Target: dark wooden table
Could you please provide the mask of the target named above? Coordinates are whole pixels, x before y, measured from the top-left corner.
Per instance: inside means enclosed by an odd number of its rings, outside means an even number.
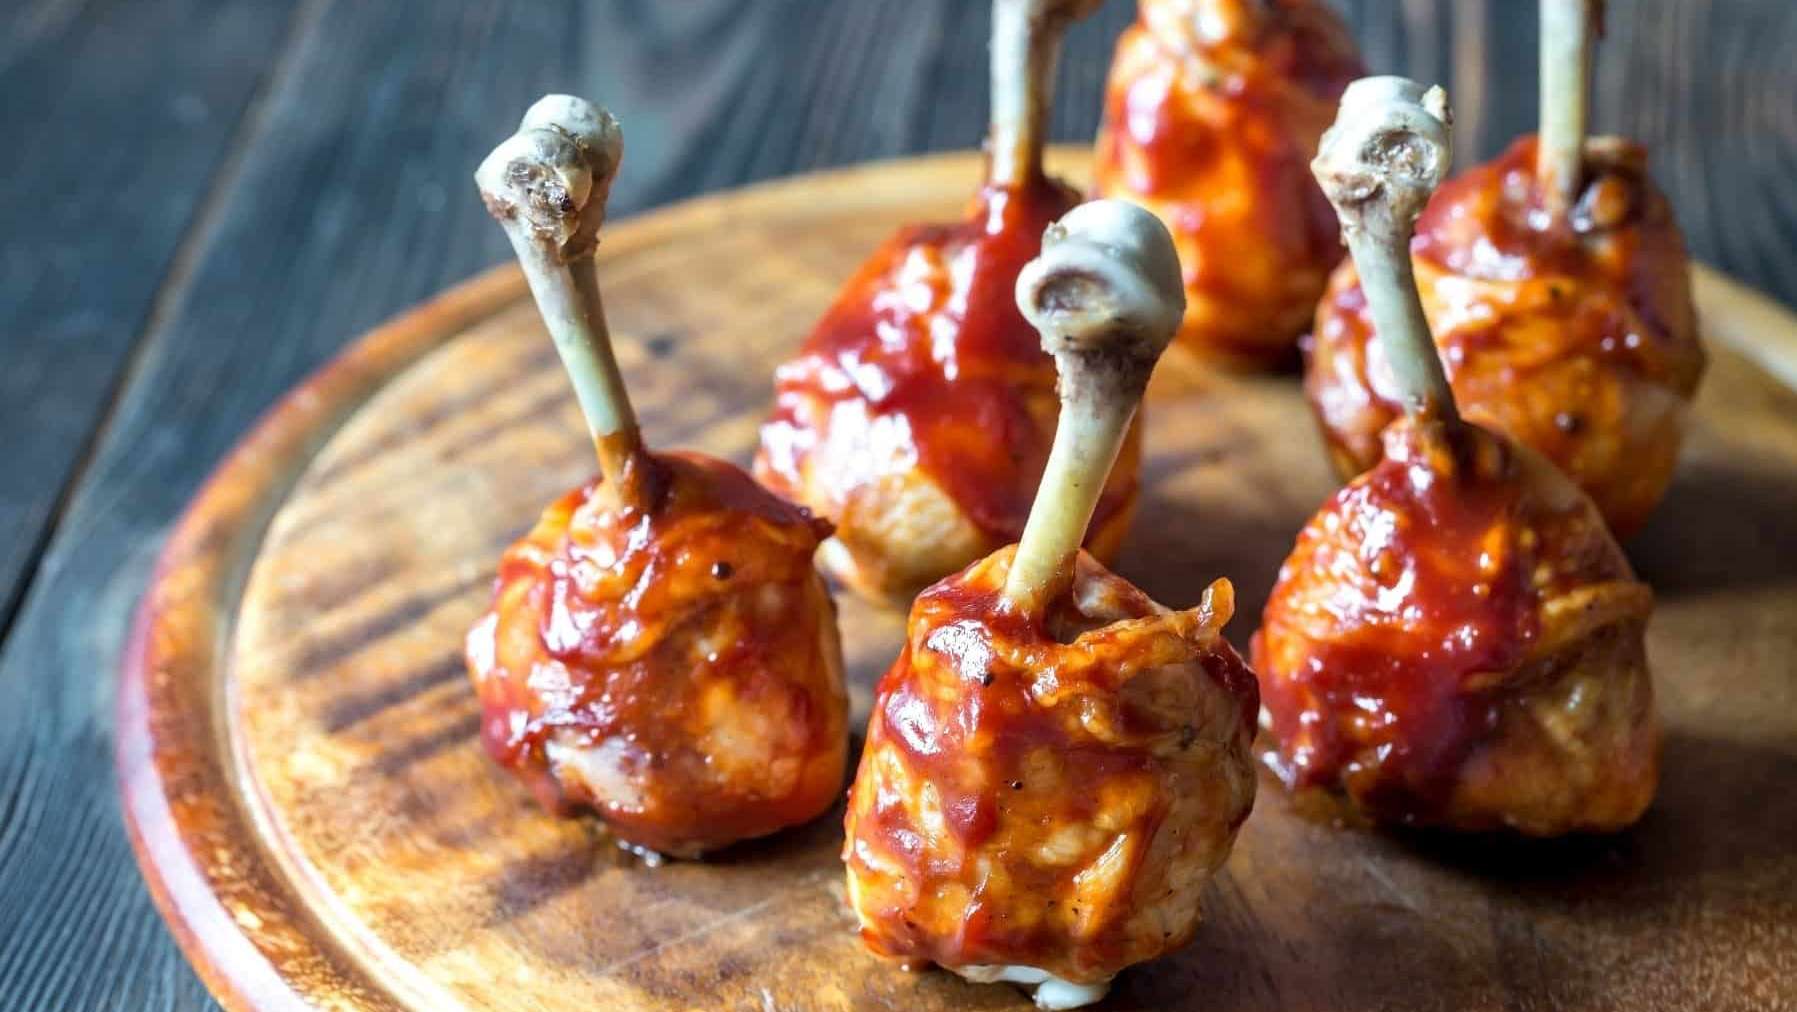
[[[189,1009],[211,1004],[150,906],[123,834],[110,764],[114,659],[163,532],[222,452],[285,389],[370,325],[507,255],[504,241],[475,200],[468,172],[532,97],[551,89],[598,97],[625,122],[629,149],[613,207],[625,214],[705,191],[823,166],[978,144],[984,126],[986,5],[982,0],[718,0],[503,3],[492,0],[17,0],[0,6],[0,166],[0,448],[0,1009]],[[1596,92],[1597,126],[1646,140],[1698,257],[1797,304],[1797,7],[1788,0],[1613,0]],[[1534,119],[1534,6],[1521,0],[1345,0],[1370,66],[1447,83],[1455,101],[1463,159],[1485,158]],[[1092,135],[1111,41],[1134,12],[1116,0],[1072,36],[1053,122],[1057,139]]]

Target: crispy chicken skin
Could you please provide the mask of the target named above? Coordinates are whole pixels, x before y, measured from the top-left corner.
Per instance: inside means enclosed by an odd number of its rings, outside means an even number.
[[[1589,500],[1538,454],[1470,424],[1455,438],[1439,423],[1399,420],[1385,430],[1385,459],[1338,492],[1302,531],[1269,600],[1252,652],[1262,682],[1269,765],[1291,788],[1339,793],[1374,820],[1468,830],[1510,829],[1536,836],[1621,829],[1638,819],[1656,792],[1660,733],[1642,638],[1652,602]]]
[[[1007,979],[1057,986],[1102,984],[1123,968],[1185,945],[1199,920],[1200,891],[1227,855],[1256,791],[1250,747],[1258,701],[1255,677],[1219,633],[1234,608],[1228,581],[1214,582],[1197,608],[1172,613],[1081,552],[1073,590],[1038,623],[1004,607],[1001,594],[1015,549],[1008,547],[931,587],[914,602],[904,651],[879,684],[857,778],[850,794],[844,851],[850,897],[865,942],[874,952],[912,964],[933,962],[976,980]]]
[[[1317,0],[1140,0],[1140,19],[1120,38],[1113,61],[1094,167],[1095,190],[1100,196],[1127,198],[1157,213],[1173,235],[1185,275],[1186,313],[1177,339],[1187,347],[1237,366],[1266,367],[1296,363],[1296,339],[1310,321],[1330,270],[1343,256],[1336,219],[1307,166],[1348,82],[1364,73],[1346,27]]]
[[[737,467],[699,454],[663,453],[650,457],[661,490],[656,510],[617,509],[596,482],[562,496],[502,558],[491,609],[467,637],[467,663],[483,709],[482,738],[490,755],[525,781],[542,803],[560,813],[590,807],[626,841],[665,854],[689,856],[810,820],[832,806],[841,788],[846,758],[846,703],[834,606],[811,560],[829,526],[761,489]]]
[[[775,372],[775,410],[763,427],[754,473],[771,490],[831,519],[837,530],[818,555],[826,572],[868,597],[908,602],[921,588],[1018,539],[1052,442],[1058,411],[1055,367],[1015,304],[1014,288],[1020,269],[1040,251],[1042,231],[1077,202],[1077,194],[1057,182],[1040,177],[1025,187],[987,186],[977,195],[964,223],[905,228],[872,256],[840,294],[795,358]],[[1119,546],[1135,501],[1140,438],[1132,429],[1086,542],[1100,558],[1111,558]]]
[[[1421,217],[1411,249],[1420,296],[1461,410],[1468,418],[1521,442],[1547,457],[1591,496],[1619,539],[1639,530],[1669,484],[1706,357],[1697,334],[1684,243],[1665,200],[1646,177],[1644,149],[1612,138],[1587,142],[1588,183],[1567,227],[1548,225],[1535,175],[1536,141],[1531,136],[1517,141],[1503,156],[1442,185]],[[1362,472],[1380,459],[1380,433],[1402,410],[1351,261],[1338,268],[1318,309],[1304,384],[1337,468],[1346,477]]]

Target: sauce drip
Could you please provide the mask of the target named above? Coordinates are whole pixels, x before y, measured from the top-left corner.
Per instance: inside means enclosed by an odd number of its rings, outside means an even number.
[[[1119,40],[1095,154],[1094,175],[1097,193],[1136,201],[1159,215],[1172,233],[1181,259],[1188,304],[1180,338],[1189,345],[1245,363],[1272,365],[1291,356],[1294,338],[1313,312],[1328,271],[1343,256],[1335,214],[1309,172],[1308,163],[1346,85],[1364,72],[1345,27],[1331,12],[1310,0],[1248,4],[1233,0],[1144,0],[1139,21]]]
[[[879,682],[861,771],[852,801],[845,855],[853,875],[878,875],[863,892],[863,938],[872,950],[894,958],[953,966],[985,964],[1065,965],[1069,922],[1091,925],[1077,937],[1079,967],[1118,966],[1143,957],[1130,949],[1141,942],[1123,927],[1138,899],[1130,892],[1094,903],[1078,880],[1116,840],[1134,844],[1116,870],[1124,882],[1136,881],[1152,840],[1176,801],[1170,790],[1204,790],[1186,764],[1198,753],[1185,751],[1200,737],[1224,750],[1217,737],[1247,745],[1259,706],[1256,678],[1216,632],[1228,617],[1226,604],[1214,616],[1159,610],[1140,591],[1104,572],[1110,625],[1063,599],[1044,617],[1025,616],[1003,604],[1003,552],[924,591],[914,604],[906,649]],[[1184,663],[1194,664],[1207,690],[1135,684],[1144,671]],[[890,910],[868,899],[891,887],[917,898]],[[1214,830],[1231,836],[1248,809]],[[1220,687],[1223,708],[1197,700]],[[1081,580],[1094,580],[1089,561]]]
[[[640,454],[631,464],[658,491],[651,506],[617,505],[598,480],[561,496],[501,559],[492,608],[468,636],[468,664],[482,704],[481,740],[492,758],[518,775],[545,806],[563,815],[592,806],[629,841],[672,853],[691,853],[802,821],[828,806],[841,781],[845,705],[825,625],[834,617],[812,567],[812,554],[831,527],[764,490],[738,467],[699,454]],[[585,751],[599,773],[561,766],[555,748]]]
[[[1058,410],[1054,365],[1015,303],[1015,281],[1023,266],[1039,253],[1043,231],[1079,201],[1076,192],[1055,181],[1040,177],[1021,187],[984,186],[961,224],[912,226],[901,231],[867,262],[822,318],[796,358],[776,371],[776,407],[764,430],[762,464],[785,492],[802,487],[800,460],[820,438],[805,423],[805,400],[860,401],[873,421],[893,423],[917,464],[997,544],[1018,539],[1046,462]],[[1127,502],[1127,487],[1107,490],[1091,527],[1097,529]]]
[[[1266,637],[1309,636],[1298,668],[1267,679],[1261,691],[1279,752],[1271,764],[1291,789],[1341,785],[1367,808],[1388,817],[1428,820],[1445,803],[1467,753],[1493,729],[1510,679],[1539,635],[1538,602],[1530,577],[1537,563],[1535,538],[1517,520],[1521,493],[1513,451],[1500,441],[1476,434],[1463,445],[1452,445],[1442,427],[1399,424],[1387,430],[1386,460],[1340,492],[1301,535],[1253,643],[1257,667],[1271,673]],[[1312,576],[1326,583],[1326,592],[1293,596]]]
[[[1588,158],[1588,179],[1577,208],[1567,219],[1551,216],[1534,170],[1539,140],[1531,135],[1519,138],[1497,158],[1447,181],[1434,196],[1418,221],[1412,255],[1461,278],[1497,282],[1545,281],[1547,305],[1537,311],[1559,312],[1564,318],[1559,354],[1591,354],[1640,375],[1678,387],[1692,385],[1702,362],[1694,357],[1693,320],[1668,293],[1686,287],[1686,256],[1665,201],[1649,184],[1644,171],[1646,153],[1638,144],[1610,142],[1602,157]],[[1465,356],[1503,343],[1501,314],[1489,327],[1456,327],[1442,336],[1444,354]],[[1585,288],[1618,292],[1617,301],[1576,297]],[[1637,314],[1643,326],[1634,326],[1627,313]]]
[[[1572,215],[1550,216],[1535,177],[1536,139],[1525,136],[1498,158],[1444,183],[1421,216],[1412,246],[1418,293],[1464,416],[1544,454],[1595,499],[1617,535],[1625,537],[1645,521],[1670,479],[1684,425],[1685,408],[1704,370],[1705,356],[1696,332],[1685,252],[1667,205],[1645,176],[1645,151],[1615,138],[1593,140],[1588,148],[1586,185]],[[1379,460],[1381,432],[1402,410],[1355,272],[1345,264],[1318,308],[1305,385],[1341,473],[1358,474]]]

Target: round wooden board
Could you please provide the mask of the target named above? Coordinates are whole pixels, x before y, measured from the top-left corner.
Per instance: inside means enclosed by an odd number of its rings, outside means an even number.
[[[993,1009],[1026,1007],[1020,991],[901,971],[862,952],[841,898],[840,814],[702,862],[649,867],[615,848],[593,822],[551,819],[480,751],[460,640],[485,603],[497,556],[549,500],[594,468],[570,394],[516,272],[501,268],[370,334],[279,405],[222,465],[171,536],[125,661],[119,713],[119,771],[136,853],[161,909],[209,986],[229,1008],[588,1009]],[[1270,780],[1207,904],[1207,921],[1188,950],[1121,976],[1106,1007],[1120,1009],[1765,1009],[1797,1007],[1797,397],[1770,372],[1797,378],[1797,321],[1766,300],[1700,269],[1697,294],[1714,355],[1676,485],[1630,554],[1660,595],[1649,644],[1668,733],[1660,798],[1640,826],[1614,838],[1535,843],[1386,834],[1334,828],[1299,817]],[[747,460],[769,395],[771,365],[791,350],[860,259],[899,222],[957,217],[979,171],[975,156],[960,154],[799,178],[686,204],[610,227],[599,256],[621,360],[652,441]],[[1118,568],[1163,601],[1184,606],[1216,575],[1236,580],[1242,605],[1230,634],[1245,642],[1295,531],[1334,487],[1293,377],[1226,378],[1173,354],[1149,392],[1144,504]],[[897,651],[901,617],[840,596],[858,728],[877,676]],[[1083,156],[1068,149],[1054,160],[1069,177],[1083,176]]]

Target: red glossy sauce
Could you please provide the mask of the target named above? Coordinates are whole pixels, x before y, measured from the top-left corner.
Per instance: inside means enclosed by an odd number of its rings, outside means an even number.
[[[1537,137],[1520,137],[1503,154],[1448,181],[1436,193],[1418,222],[1412,255],[1461,277],[1500,282],[1542,279],[1559,286],[1566,313],[1561,354],[1594,354],[1646,376],[1683,385],[1691,369],[1692,321],[1687,304],[1669,294],[1687,287],[1684,248],[1662,197],[1652,189],[1643,170],[1647,154],[1639,145],[1622,144],[1605,159],[1591,159],[1584,195],[1571,217],[1550,215],[1536,173]],[[1633,330],[1621,307],[1573,297],[1582,285],[1624,292],[1626,306],[1640,314],[1648,326]],[[1444,342],[1501,342],[1501,334],[1481,338],[1478,328],[1466,328],[1443,335]],[[1488,329],[1501,331],[1501,319]]]
[[[1255,666],[1267,676],[1261,690],[1276,744],[1275,770],[1291,788],[1343,786],[1365,806],[1381,816],[1429,821],[1446,801],[1466,756],[1493,728],[1512,673],[1539,634],[1536,591],[1529,577],[1538,560],[1533,535],[1517,521],[1521,487],[1512,450],[1487,437],[1453,448],[1434,426],[1422,430],[1406,425],[1389,430],[1386,460],[1335,495],[1301,535],[1269,602],[1262,630],[1254,639]]]
[[[1633,143],[1618,143],[1605,157],[1589,159],[1581,207],[1567,218],[1551,214],[1537,176],[1538,137],[1524,134],[1495,159],[1472,167],[1442,184],[1420,217],[1412,244],[1413,254],[1430,260],[1455,273],[1492,280],[1514,280],[1539,274],[1597,272],[1632,255],[1639,244],[1630,227],[1656,215],[1652,195],[1646,192],[1645,149]],[[1621,249],[1599,255],[1580,244],[1607,235],[1621,242]],[[1594,215],[1590,209],[1600,200],[1606,211]]]
[[[1184,643],[1194,616],[1165,614],[1143,626],[1108,626],[1068,645],[1073,632],[1093,625],[1065,601],[1045,620],[1023,617],[1004,605],[990,559],[927,590],[914,604],[907,647],[879,683],[857,792],[873,794],[865,807],[853,801],[845,854],[852,868],[868,853],[901,866],[904,888],[920,890],[924,898],[913,906],[861,910],[868,947],[889,957],[954,966],[999,963],[1056,966],[1069,957],[1082,966],[1119,966],[1136,958],[1122,912],[1079,940],[1073,957],[1062,913],[1078,913],[1073,877],[1096,855],[1061,865],[1038,863],[1030,855],[1064,828],[1103,825],[1107,815],[1124,820],[1120,831],[1143,841],[1153,836],[1168,812],[1168,743],[1199,732],[1169,722],[1170,712],[1122,691],[1133,671],[1158,664],[1193,661],[1237,703],[1239,741],[1248,741],[1259,706],[1256,677],[1225,643],[1200,653]],[[945,836],[920,823],[913,808],[919,801],[865,765],[889,749],[915,784],[928,784]],[[1127,615],[1151,616],[1154,607],[1138,590],[1114,588]],[[1116,732],[1108,741],[1089,734],[1080,714]],[[1133,880],[1147,849],[1135,851],[1123,875]],[[935,901],[944,891],[966,890],[965,904]],[[1119,814],[1118,794],[1141,799],[1139,806]],[[1247,809],[1220,831],[1232,834]]]
[[[1128,188],[1144,194],[1201,201],[1217,198],[1204,184],[1227,170],[1226,160],[1246,156],[1250,166],[1246,184],[1258,194],[1296,196],[1290,203],[1272,199],[1259,201],[1258,238],[1302,257],[1333,262],[1340,257],[1339,226],[1332,208],[1314,183],[1303,148],[1283,135],[1280,103],[1258,76],[1229,79],[1225,91],[1233,103],[1230,129],[1218,129],[1213,110],[1201,109],[1173,94],[1174,80],[1168,73],[1145,76],[1112,94],[1105,114],[1138,150],[1141,158],[1129,160]],[[1219,228],[1196,202],[1179,213],[1176,223],[1201,238],[1214,235],[1219,244],[1231,237],[1231,231]],[[1210,278],[1219,295],[1230,294],[1225,274]],[[1288,40],[1279,49],[1290,50]]]
[[[597,482],[563,495],[501,560],[492,610],[468,637],[469,668],[483,704],[482,739],[490,755],[525,781],[544,805],[562,813],[593,806],[631,842],[684,854],[772,830],[813,816],[830,804],[841,777],[845,714],[838,674],[822,655],[825,628],[834,616],[812,570],[812,554],[830,526],[772,495],[731,464],[698,455],[666,454],[644,459],[643,485],[660,489],[651,507],[618,507]],[[777,786],[725,772],[703,741],[718,699],[759,716],[774,753],[793,767]],[[551,741],[614,748],[642,794],[634,803],[593,796],[556,769],[545,748]]]
[[[1673,470],[1688,403],[1704,370],[1705,356],[1696,332],[1684,246],[1666,203],[1644,175],[1645,153],[1637,146],[1607,139],[1591,149],[1584,193],[1570,217],[1550,216],[1535,177],[1536,139],[1525,136],[1496,160],[1463,173],[1440,187],[1420,220],[1413,245],[1419,292],[1464,415],[1546,455],[1592,496],[1619,537],[1638,528],[1657,502]],[[1341,472],[1355,475],[1378,461],[1381,432],[1401,411],[1356,275],[1344,264],[1318,309],[1305,386]]]
[[[955,839],[954,854],[974,852],[988,844],[1004,810],[1030,786],[1024,757],[1039,748],[1055,749],[1073,773],[1055,805],[1052,820],[1090,822],[1099,814],[1101,785],[1129,777],[1149,779],[1156,775],[1156,762],[1146,749],[1085,748],[1070,742],[1059,719],[1038,709],[1029,698],[1026,675],[1002,669],[986,673],[995,681],[987,687],[970,687],[952,722],[944,722],[905,674],[883,680],[879,718],[891,737],[885,739],[905,755],[907,767],[939,789],[946,824]],[[1019,930],[1006,918],[1002,906],[975,898],[954,932],[945,935],[904,920],[862,933],[867,945],[889,956],[955,965],[1022,960],[1057,946],[1055,929],[1041,923]],[[974,881],[975,869],[958,861],[941,861],[944,841],[923,839],[898,798],[887,798],[874,808],[875,820],[866,830],[906,864],[910,876],[921,882],[948,879]],[[1020,862],[1012,871],[1013,880],[1023,893],[1046,898],[1065,892],[1066,872]],[[970,737],[992,737],[981,764],[992,780],[970,781],[956,768],[972,751]],[[1150,833],[1159,820],[1158,809],[1148,815],[1143,829]],[[894,666],[895,673],[912,663],[908,651]],[[1098,949],[1098,959],[1114,958],[1114,950]]]
[[[1101,137],[1101,146],[1125,138],[1139,149],[1142,158],[1130,162],[1127,185],[1145,194],[1201,196],[1205,179],[1217,171],[1226,158],[1244,150],[1251,156],[1253,188],[1266,195],[1303,194],[1308,198],[1295,205],[1269,206],[1262,222],[1289,244],[1300,243],[1317,256],[1339,257],[1338,225],[1333,210],[1314,183],[1301,135],[1310,132],[1292,120],[1290,88],[1322,105],[1333,106],[1350,82],[1366,73],[1337,21],[1307,0],[1287,4],[1271,29],[1207,45],[1188,35],[1178,46],[1223,72],[1215,86],[1229,108],[1226,121],[1217,120],[1224,106],[1193,101],[1181,92],[1174,53],[1166,63],[1107,94],[1106,122],[1120,127],[1121,137]]]
[[[1345,28],[1331,12],[1310,0],[1293,0],[1253,12],[1220,0],[1146,0],[1139,23],[1127,30],[1117,46],[1095,158],[1095,189],[1102,195],[1136,200],[1157,213],[1173,233],[1184,270],[1188,306],[1180,337],[1189,345],[1230,358],[1267,365],[1290,357],[1293,339],[1309,317],[1330,267],[1343,255],[1335,215],[1312,177],[1307,165],[1347,83],[1364,73]],[[1232,30],[1213,39],[1199,34],[1199,21],[1212,28],[1228,23]]]
[[[787,495],[803,487],[799,461],[820,438],[803,420],[805,400],[861,400],[872,418],[898,421],[918,464],[996,544],[1015,541],[1021,532],[1052,442],[1056,406],[1054,366],[1015,304],[1015,281],[1023,266],[1039,253],[1042,231],[1079,201],[1076,193],[1058,182],[1040,178],[1021,188],[984,187],[962,224],[912,226],[901,231],[864,265],[816,327],[796,359],[776,371],[776,406],[763,445],[787,448],[762,456],[762,465]],[[1125,494],[1108,494],[1100,503],[1094,529],[1126,503]]]

